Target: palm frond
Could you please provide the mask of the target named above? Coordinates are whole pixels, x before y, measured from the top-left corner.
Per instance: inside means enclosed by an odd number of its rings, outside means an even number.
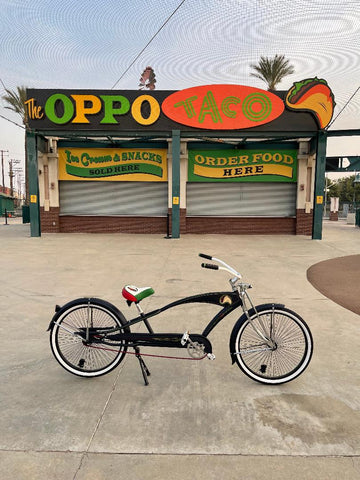
[[[26,96],[26,86],[18,86],[15,91],[5,88],[6,94],[2,96],[2,99],[8,104],[4,107],[13,111],[21,116],[24,124],[26,124],[26,112],[25,103],[27,99]]]
[[[269,90],[275,90],[277,85],[281,82],[283,78],[289,75],[294,73],[294,67],[290,63],[288,59],[286,59],[284,55],[280,55],[276,54],[274,58],[270,58],[261,56],[258,64],[251,64],[250,67],[255,71],[250,73],[249,75],[260,79],[267,83]]]

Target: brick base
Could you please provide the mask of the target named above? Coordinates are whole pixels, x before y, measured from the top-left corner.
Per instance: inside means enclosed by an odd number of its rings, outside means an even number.
[[[295,234],[296,218],[286,218],[250,217],[227,218],[205,217],[186,217],[186,233],[203,234],[201,233],[214,234],[235,234],[239,235],[244,234]]]
[[[309,213],[305,213],[305,209],[298,209],[296,212],[296,235],[305,235],[310,236],[312,235],[313,221],[313,210]]]
[[[40,213],[41,231],[45,233],[57,233],[60,231],[59,216],[59,207],[51,207],[49,211],[45,211],[43,207],[40,207]]]
[[[330,215],[329,220],[332,221],[338,221],[338,212],[330,212]]]
[[[233,234],[237,235],[248,234],[287,234],[312,235],[313,213],[306,214],[304,210],[297,210],[297,218],[245,217],[186,217],[186,209],[180,209],[180,234]],[[72,233],[116,233],[167,234],[167,217],[150,217],[74,216],[59,216],[59,208],[50,208],[50,212],[40,208],[41,229],[43,233],[55,233],[59,232]],[[171,209],[169,209],[169,231],[171,234]]]
[[[80,216],[59,216],[60,226],[60,231],[66,233],[73,233],[77,232],[82,233],[126,233],[149,234],[165,234],[167,221],[166,217],[101,217],[97,216],[92,217]]]

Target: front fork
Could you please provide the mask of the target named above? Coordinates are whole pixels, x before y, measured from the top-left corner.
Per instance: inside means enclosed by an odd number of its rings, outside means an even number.
[[[242,284],[237,286],[238,293],[242,301],[242,309],[247,318],[249,323],[259,337],[263,339],[269,348],[273,350],[277,348],[276,344],[272,338],[273,324],[274,307],[271,315],[270,330],[270,338],[267,334],[266,329],[259,315],[255,306],[245,288],[251,288],[251,285]],[[261,327],[262,331],[255,325],[248,312],[249,310],[247,307],[247,302],[250,304],[251,308],[255,311],[257,319]]]
[[[87,313],[86,330],[85,339],[86,343],[89,343],[90,337],[90,333],[89,335],[90,330],[89,329],[93,327],[93,313],[92,309],[90,305],[90,301],[88,301]]]

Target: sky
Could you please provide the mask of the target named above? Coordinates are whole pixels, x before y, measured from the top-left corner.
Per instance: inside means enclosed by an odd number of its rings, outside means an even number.
[[[140,74],[148,64],[154,68],[157,80],[156,90],[178,90],[199,85],[222,83],[245,85],[266,89],[266,85],[260,80],[250,76],[252,64],[257,63],[261,56],[285,55],[294,67],[295,73],[286,77],[277,89],[288,90],[295,81],[317,76],[326,80],[334,93],[336,104],[332,129],[341,130],[360,128],[360,73],[360,0],[224,0],[0,0],[0,78],[7,89],[15,89],[19,85],[35,88],[108,89],[122,90],[137,89]],[[0,150],[4,151],[3,155],[6,172],[5,184],[9,187],[8,160],[15,159],[24,164],[24,130],[1,117],[21,124],[20,118],[5,107],[5,102],[0,99]],[[360,155],[360,137],[328,138],[327,155],[336,156]],[[0,82],[0,97],[5,93]],[[345,105],[356,91],[350,103]]]

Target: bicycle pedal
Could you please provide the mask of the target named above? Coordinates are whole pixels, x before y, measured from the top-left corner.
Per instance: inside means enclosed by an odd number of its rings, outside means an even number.
[[[216,356],[212,353],[208,353],[207,356],[208,359],[211,360],[215,360],[216,358]]]
[[[189,339],[189,331],[186,331],[183,335],[181,339],[181,342],[180,342],[182,346],[185,346]]]

